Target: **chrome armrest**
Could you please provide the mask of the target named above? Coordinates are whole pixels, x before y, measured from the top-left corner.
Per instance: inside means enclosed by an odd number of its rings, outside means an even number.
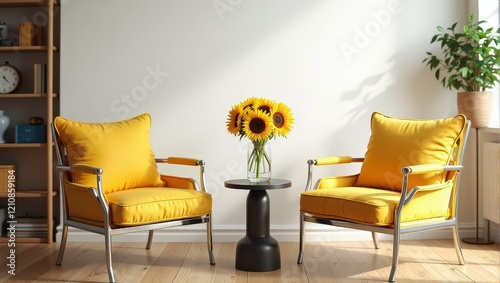
[[[410,201],[418,191],[433,191],[443,189],[449,186],[450,180],[442,183],[420,186],[416,186],[408,190],[408,181],[410,175],[414,175],[428,173],[432,172],[455,171],[460,171],[464,167],[461,165],[454,165],[432,164],[423,164],[417,165],[407,166],[402,168],[403,178],[403,184],[401,193],[400,204],[397,209],[395,213],[400,213],[401,209],[405,205]]]
[[[76,164],[74,165],[57,165],[56,168],[61,174],[62,171],[73,172],[79,172],[84,173],[91,174],[96,176],[96,187],[87,187],[85,188],[90,189],[95,198],[99,200],[100,202],[103,201],[107,204],[107,200],[104,196],[102,188],[102,176],[103,170],[102,168],[84,164]],[[76,185],[83,188],[83,185],[73,182],[72,183]],[[63,186],[61,182],[61,189]]]
[[[156,163],[164,163],[176,165],[197,166],[199,166],[199,174],[201,189],[201,191],[206,192],[205,169],[205,161],[201,159],[190,158],[182,157],[170,157],[166,158],[155,158]],[[198,185],[195,180],[195,182],[197,190],[199,190]]]
[[[62,175],[62,171],[73,172],[79,172],[83,173],[92,174],[96,176],[96,188],[92,187],[84,187],[91,192],[94,197],[100,204],[104,214],[104,218],[105,225],[109,226],[110,221],[109,218],[109,207],[107,199],[103,193],[102,184],[102,179],[103,169],[99,167],[92,166],[84,164],[76,164],[68,166],[64,165],[59,165],[55,167]],[[60,176],[60,187],[63,193],[64,191],[64,187],[62,179],[62,176]],[[66,210],[65,198],[63,196],[62,198],[64,210]],[[79,187],[84,188],[82,185],[74,182],[71,182]]]
[[[355,158],[348,156],[332,156],[328,157],[325,157],[313,159],[309,159],[307,162],[308,166],[308,174],[305,191],[308,191],[312,189],[313,173],[313,166],[335,165],[336,164],[345,164],[355,162],[363,162],[365,158]]]

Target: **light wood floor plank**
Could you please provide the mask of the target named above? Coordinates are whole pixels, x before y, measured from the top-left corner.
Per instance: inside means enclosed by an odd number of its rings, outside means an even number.
[[[148,270],[149,266],[151,266],[159,252],[154,249],[151,251],[146,250],[146,245],[145,241],[140,243],[125,243],[117,252],[118,254],[122,254],[122,258],[118,258],[114,264],[115,268],[115,278],[127,278],[124,281],[120,280],[120,282],[131,283],[141,282],[141,279],[144,277]]]
[[[299,247],[298,243],[292,242],[288,242],[286,243],[280,243],[281,261],[281,267],[278,271],[280,278],[281,282],[298,283],[307,282],[307,277],[304,270],[304,266],[297,264],[297,259]]]
[[[49,262],[47,261],[47,257],[54,258],[54,263],[55,261],[53,254],[54,250],[48,245],[42,246],[36,244],[26,243],[22,243],[20,244],[16,244],[15,252],[16,256],[16,260],[15,277],[18,282],[32,282],[32,278],[27,274],[32,271],[38,273],[42,272],[47,268],[47,264],[51,266]],[[14,278],[9,276],[0,282],[8,282]],[[26,262],[26,265],[20,265],[21,262]],[[2,264],[2,270],[5,265]],[[2,253],[3,256],[7,254]]]
[[[236,243],[217,243],[213,245],[217,247],[218,253],[216,256],[215,274],[212,278],[211,283],[244,283],[248,280],[247,276],[247,272],[242,271],[235,268]]]
[[[321,244],[317,242],[305,243],[303,261],[302,265],[306,273],[309,282],[314,283],[328,282],[326,281],[331,280],[330,282],[338,282],[333,274],[328,261],[328,257]]]
[[[207,247],[206,243],[192,243],[187,253],[186,257],[179,270],[175,280],[179,282],[210,282],[213,275],[213,271],[215,270],[215,266],[210,265],[208,255]]]
[[[466,276],[470,280],[464,282],[500,282],[499,278],[500,278],[499,268],[500,264],[500,254],[497,244],[491,245],[476,245],[464,243],[461,243],[466,265],[458,265],[458,260],[456,256],[452,241],[429,240],[424,242],[430,249],[442,255],[442,257],[449,261],[453,268]]]
[[[25,262],[29,265],[37,261],[46,253],[50,251],[50,246],[42,246],[30,243],[23,243],[21,244],[17,244],[15,248],[14,247],[16,258],[16,263],[21,262]],[[25,271],[24,270],[28,267],[22,266],[16,265],[16,273]],[[8,253],[2,253],[6,255]],[[3,256],[2,259],[3,261]]]
[[[339,243],[331,242],[324,243],[311,243],[306,244],[304,256],[304,261],[303,265],[307,274],[309,282],[366,282],[357,267],[352,260],[348,253]]]
[[[390,241],[381,241],[381,249],[375,249],[371,241],[364,242],[316,242],[306,243],[304,263],[300,265],[296,263],[298,252],[298,243],[280,243],[281,257],[281,269],[268,272],[247,272],[234,269],[235,259],[236,243],[214,243],[214,254],[217,264],[213,266],[209,263],[206,243],[153,243],[151,250],[145,250],[145,243],[114,243],[113,258],[115,273],[118,282],[196,282],[231,283],[282,282],[298,283],[305,282],[317,283],[328,282],[386,282],[389,276],[392,253],[392,245]],[[422,240],[420,241],[401,241],[400,262],[397,274],[397,283],[437,282],[499,282],[500,272],[500,245],[496,243],[492,245],[482,245],[461,244],[467,264],[463,266],[458,265],[452,240]],[[0,258],[1,269],[0,282],[41,282],[108,282],[103,243],[76,243],[70,242],[67,246],[62,266],[55,266],[59,244],[23,244],[16,247],[16,276],[8,275],[5,267],[7,262],[6,257]],[[8,250],[3,246],[0,251],[6,256]]]
[[[487,246],[476,245],[464,243],[462,247],[466,264],[467,265],[461,266],[457,266],[461,271],[475,282],[480,282],[480,280],[487,280],[485,282],[500,282],[499,262],[500,258],[500,253],[498,248],[495,250],[487,250],[483,249]],[[491,245],[487,245],[490,247],[493,247]]]
[[[13,262],[17,270],[17,262],[19,257],[21,253],[26,252],[26,250],[21,250],[20,251],[18,247],[10,247],[9,248],[8,243],[4,243],[0,244],[0,267],[1,272],[0,275],[0,282],[4,282],[10,278],[13,277],[7,272],[11,269],[6,265],[11,261],[6,257],[11,256],[11,254],[10,250],[13,249],[14,251],[14,257]]]
[[[74,261],[64,260],[63,259],[62,266],[68,265],[67,267],[72,270],[70,280],[75,281],[80,280],[84,282],[106,282],[108,279],[108,275],[106,266],[105,251],[104,243],[92,243],[89,250],[82,255],[84,256],[79,256],[77,260],[77,265]],[[113,263],[117,258],[114,252],[118,250],[124,243],[113,243]],[[100,278],[103,280],[97,281],[95,280]]]
[[[409,259],[408,262],[419,262],[423,268],[428,271],[430,276],[439,282],[471,282],[470,279],[461,272],[457,270],[456,265],[458,265],[458,261],[453,244],[446,250],[452,250],[440,255],[438,250],[430,249],[421,241],[406,241],[405,245],[414,259],[413,260]]]
[[[47,271],[37,276],[37,280],[44,280],[47,282],[57,282],[58,279],[63,278],[68,279],[72,277],[76,271],[90,263],[92,261],[102,261],[104,257],[103,249],[98,249],[105,244],[87,243],[81,243],[78,245],[67,245],[61,266],[55,266],[56,258],[47,260],[50,267]],[[55,244],[50,244],[55,251],[59,252],[59,244],[53,243]]]
[[[142,279],[141,282],[173,282],[178,272],[180,267],[184,261],[191,244],[189,243],[153,243],[151,249],[161,249],[161,252],[158,257],[154,262],[152,266],[150,266],[148,271]]]
[[[375,281],[382,281],[387,280],[390,270],[391,258],[386,255],[383,251],[375,248],[373,242],[341,242],[340,245],[347,251],[353,262],[359,270],[361,275],[357,278],[365,278],[368,282]]]
[[[363,268],[356,263],[356,259],[360,258],[359,250],[355,249],[356,243],[354,242],[345,243],[337,242],[326,242],[321,244],[323,250],[323,254],[322,258],[328,262],[333,276],[337,282],[342,282],[345,280],[349,280],[349,282],[366,282],[365,277],[362,273]],[[364,254],[360,257],[363,258]]]
[[[416,279],[420,282],[430,282],[436,279],[432,275],[428,270],[424,268],[421,261],[415,260],[414,256],[411,252],[410,248],[411,244],[411,241],[408,241],[408,244],[405,242],[400,245],[399,257],[398,272],[396,276],[396,280],[399,276],[399,273],[404,272],[407,277]],[[392,249],[390,254],[392,257]]]

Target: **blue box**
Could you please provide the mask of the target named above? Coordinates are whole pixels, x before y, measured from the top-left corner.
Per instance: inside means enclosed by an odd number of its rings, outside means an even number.
[[[46,125],[16,125],[15,128],[15,143],[45,143],[46,141]]]

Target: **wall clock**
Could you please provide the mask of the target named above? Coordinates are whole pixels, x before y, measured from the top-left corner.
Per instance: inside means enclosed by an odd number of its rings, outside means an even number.
[[[10,65],[8,61],[4,65],[0,65],[0,93],[12,93],[18,90],[20,86],[22,81],[22,77],[20,72],[17,68],[12,65]]]

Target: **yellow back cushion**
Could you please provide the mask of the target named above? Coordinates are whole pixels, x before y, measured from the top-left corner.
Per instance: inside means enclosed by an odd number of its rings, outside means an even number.
[[[401,167],[420,164],[448,164],[453,155],[453,148],[465,129],[466,119],[465,115],[458,115],[454,117],[434,120],[416,120],[393,118],[376,112],[372,114],[371,127],[372,132],[365,157],[356,186],[365,187],[383,188],[393,190],[400,191],[402,186],[402,176]],[[441,173],[432,173],[412,176],[409,181],[409,187],[439,183],[445,180],[446,172]]]
[[[151,118],[149,114],[143,114],[125,121],[102,123],[90,123],[73,121],[62,117],[55,117],[54,124],[56,131],[66,148],[70,165],[77,164],[85,164],[103,168],[103,187],[104,193],[108,193],[136,187],[151,186],[163,186],[165,182],[161,180],[151,147],[149,136],[151,124]],[[81,173],[75,173],[72,177],[74,182],[94,187],[96,186],[96,178],[92,175]]]

